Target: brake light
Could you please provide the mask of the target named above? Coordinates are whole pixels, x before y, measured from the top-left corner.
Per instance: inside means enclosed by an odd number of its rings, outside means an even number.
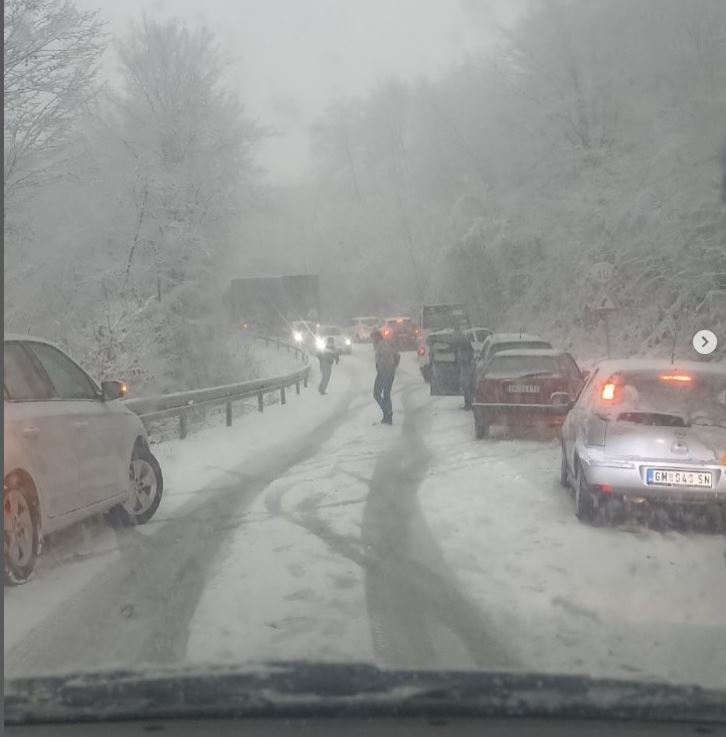
[[[418,356],[421,357],[425,356],[425,347],[423,346],[419,346],[417,350]]]
[[[603,387],[601,393],[601,399],[608,401],[612,401],[615,396],[615,384],[611,382],[607,382]]]
[[[688,383],[692,381],[692,376],[685,374],[668,374],[659,376],[660,380],[664,381],[684,383]]]
[[[613,488],[611,485],[607,484],[596,484],[595,487],[596,490],[602,493],[609,494],[613,492]]]

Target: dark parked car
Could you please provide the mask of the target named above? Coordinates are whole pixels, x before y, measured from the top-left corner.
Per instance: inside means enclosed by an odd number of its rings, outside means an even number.
[[[478,379],[473,407],[476,438],[487,437],[491,424],[502,420],[510,424],[544,424],[552,426],[560,425],[580,391],[585,378],[571,355],[563,351],[551,349],[519,350],[500,351],[488,363],[485,374]]]

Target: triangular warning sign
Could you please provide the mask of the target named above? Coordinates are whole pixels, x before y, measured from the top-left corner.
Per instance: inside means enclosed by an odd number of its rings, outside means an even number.
[[[592,303],[591,308],[594,312],[608,312],[617,309],[615,302],[605,288],[601,288],[598,292]]]

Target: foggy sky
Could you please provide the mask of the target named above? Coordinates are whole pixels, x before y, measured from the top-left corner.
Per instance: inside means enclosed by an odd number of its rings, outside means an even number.
[[[526,0],[124,0],[75,0],[80,9],[99,9],[112,35],[125,34],[130,20],[140,18],[143,12],[151,18],[183,17],[194,23],[203,23],[216,33],[226,54],[236,60],[231,69],[233,82],[251,114],[278,132],[265,146],[259,159],[275,180],[292,180],[303,172],[308,159],[308,125],[334,98],[366,94],[377,82],[393,75],[405,79],[437,76],[469,54],[485,51],[495,36],[497,23],[510,23]],[[111,53],[103,72],[113,77]]]

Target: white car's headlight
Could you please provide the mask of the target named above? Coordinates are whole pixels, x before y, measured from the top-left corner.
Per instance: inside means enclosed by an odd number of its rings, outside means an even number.
[[[350,338],[346,338],[345,341],[346,346],[350,346],[351,344],[351,340]]]
[[[300,331],[296,331],[293,333],[293,337],[296,342],[302,342],[303,338],[303,336],[301,332]]]
[[[325,349],[325,340],[321,338],[317,338],[315,343],[318,350],[322,350],[321,351]]]

